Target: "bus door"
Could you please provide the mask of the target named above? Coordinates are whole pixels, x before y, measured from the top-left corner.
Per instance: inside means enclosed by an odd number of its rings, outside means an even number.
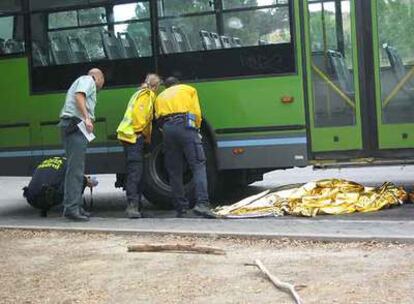
[[[332,158],[337,156],[331,152],[359,152],[363,150],[360,100],[361,100],[358,83],[358,58],[356,38],[355,5],[354,0],[346,0],[342,1],[334,0],[305,0],[303,9],[305,22],[304,29],[305,45],[307,64],[307,90],[309,110],[309,120],[312,153],[317,153],[322,158]]]
[[[414,135],[414,31],[410,30],[414,24],[414,0],[389,1],[385,0],[366,1],[362,0],[306,0],[303,5],[306,64],[308,106],[312,159],[331,159],[369,157],[398,159],[413,157]]]
[[[376,90],[376,109],[378,132],[378,147],[381,152],[395,155],[402,152],[408,148],[414,148],[414,32],[413,28],[414,22],[414,0],[389,1],[385,0],[371,1],[373,44],[374,71]],[[411,150],[411,158],[414,155]],[[410,153],[408,150],[404,151]]]

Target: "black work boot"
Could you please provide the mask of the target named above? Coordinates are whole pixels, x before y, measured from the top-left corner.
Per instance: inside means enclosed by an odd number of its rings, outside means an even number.
[[[185,217],[187,213],[187,209],[179,208],[181,209],[177,209],[176,212],[176,217],[179,218],[183,218]]]
[[[91,213],[87,211],[82,207],[80,207],[79,212],[82,216],[91,217]]]
[[[176,217],[179,218],[194,218],[199,217],[192,211],[194,210],[186,209],[180,209],[176,211]]]
[[[197,215],[201,216],[205,218],[216,218],[215,214],[211,211],[207,204],[196,204],[194,208],[193,207],[193,212]]]
[[[142,216],[140,212],[139,211],[139,206],[138,202],[128,202],[127,208],[126,209],[127,217],[132,219],[135,218],[141,218]]]
[[[81,215],[79,211],[75,212],[67,211],[65,211],[63,215],[66,218],[73,221],[81,221],[86,222],[84,221],[89,221],[89,218],[83,215]]]

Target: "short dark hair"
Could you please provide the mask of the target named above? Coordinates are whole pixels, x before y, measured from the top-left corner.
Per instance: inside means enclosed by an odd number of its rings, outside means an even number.
[[[174,85],[176,85],[180,83],[180,81],[175,77],[171,76],[167,78],[164,82],[165,87],[168,88]]]

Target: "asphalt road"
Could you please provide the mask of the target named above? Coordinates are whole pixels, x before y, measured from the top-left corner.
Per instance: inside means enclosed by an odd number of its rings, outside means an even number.
[[[270,189],[289,184],[303,183],[324,178],[342,178],[361,183],[365,185],[380,185],[386,181],[390,181],[398,185],[404,186],[408,189],[412,189],[414,185],[414,166],[399,167],[393,166],[391,167],[353,168],[341,169],[314,170],[310,167],[305,168],[274,171],[266,174],[263,181],[238,189],[227,196],[226,203],[230,203],[235,202],[239,199],[257,193],[266,189]],[[37,211],[29,206],[22,196],[22,188],[28,184],[30,178],[26,177],[0,177],[0,218],[11,217],[38,217]],[[114,188],[115,176],[111,175],[98,175],[99,185],[95,189],[93,195],[94,204],[93,209],[93,213],[98,217],[110,217],[117,218],[124,217],[123,211],[126,203],[124,191]],[[407,219],[414,218],[414,212],[411,214],[411,208],[403,208],[405,207],[367,214],[355,214],[348,216],[342,216],[339,218],[375,218],[380,217],[384,219]],[[173,211],[158,210],[151,204],[146,201],[145,208],[145,212],[148,216],[163,217],[170,217],[174,215]],[[56,208],[49,214],[53,217],[58,216],[61,208]],[[87,202],[90,198],[90,195],[87,191],[86,196]]]

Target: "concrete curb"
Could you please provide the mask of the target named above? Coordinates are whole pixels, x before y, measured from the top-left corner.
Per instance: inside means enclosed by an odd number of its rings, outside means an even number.
[[[304,241],[327,242],[368,242],[377,241],[382,242],[405,243],[410,244],[414,243],[414,236],[391,235],[380,235],[362,234],[360,235],[335,233],[337,234],[289,233],[247,233],[227,231],[218,231],[210,232],[200,231],[178,230],[137,229],[119,228],[98,228],[94,227],[90,228],[80,227],[66,227],[25,225],[0,225],[0,229],[11,230],[21,230],[48,231],[57,231],[73,233],[104,233],[120,235],[125,234],[162,235],[173,235],[197,237],[208,238],[226,238],[230,237],[234,238],[253,239],[287,239]]]

